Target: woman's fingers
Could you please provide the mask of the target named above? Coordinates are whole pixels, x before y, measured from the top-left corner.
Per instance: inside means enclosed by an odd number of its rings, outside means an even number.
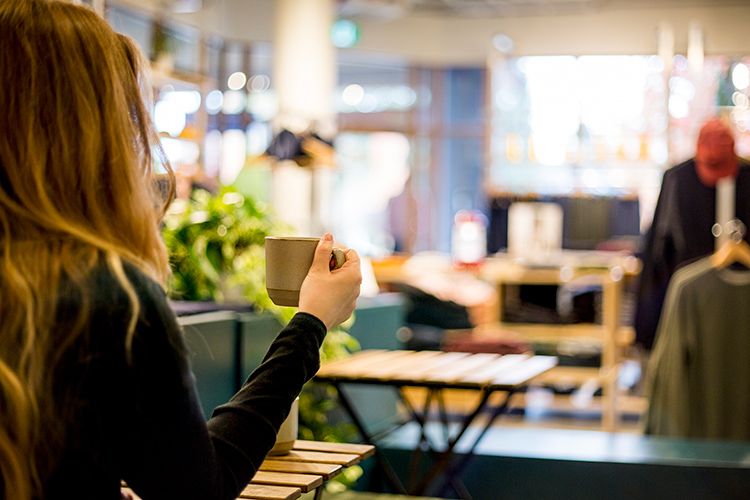
[[[328,329],[334,328],[349,318],[354,310],[359,292],[362,279],[360,268],[360,260],[357,252],[351,249],[344,250],[346,261],[340,269],[330,270],[330,259],[333,246],[333,239],[330,234],[326,234],[319,243],[309,272],[302,285],[300,293],[299,311],[314,315],[323,321]]]

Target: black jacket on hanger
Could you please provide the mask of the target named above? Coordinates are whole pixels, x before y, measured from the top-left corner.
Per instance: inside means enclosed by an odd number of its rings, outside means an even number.
[[[665,172],[651,227],[646,238],[646,244],[641,256],[643,264],[638,291],[635,318],[636,342],[648,350],[652,348],[669,280],[677,267],[714,252],[715,240],[711,230],[716,220],[716,189],[705,185],[698,179],[693,158],[669,169]],[[736,182],[736,199],[735,206],[736,216],[746,224],[750,224],[750,164],[742,160]]]

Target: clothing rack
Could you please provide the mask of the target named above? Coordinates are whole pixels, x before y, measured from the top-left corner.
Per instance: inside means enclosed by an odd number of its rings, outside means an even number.
[[[746,226],[737,217],[722,225],[717,222],[712,229],[712,233],[717,237],[724,235],[727,237],[725,242],[711,255],[711,262],[714,268],[723,268],[735,263],[739,263],[750,269],[750,246],[744,239],[746,232]]]

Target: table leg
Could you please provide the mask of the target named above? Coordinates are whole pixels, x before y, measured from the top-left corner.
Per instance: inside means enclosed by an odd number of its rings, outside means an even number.
[[[459,462],[449,469],[446,476],[450,481],[453,478],[458,477],[463,470],[468,464],[473,457],[473,451],[497,418],[505,412],[508,406],[512,395],[518,391],[510,390],[504,402],[493,409],[487,422],[464,456]],[[447,481],[437,494],[441,497],[447,488],[448,483]]]
[[[432,398],[436,399],[440,408],[441,420],[445,442],[449,443],[450,438],[449,433],[447,414],[445,407],[442,389],[432,388],[428,391],[424,407],[426,409],[421,414],[416,411],[411,403],[405,395],[402,389],[398,389],[398,394],[402,402],[413,420],[419,424],[421,431],[420,440],[412,456],[410,467],[409,479],[407,483],[409,491],[414,491],[415,478],[419,475],[419,467],[422,462],[422,445],[426,444],[428,451],[434,456],[439,457],[439,451],[437,447],[431,443],[426,431],[426,426],[429,420],[429,410]],[[471,496],[460,478],[454,476],[449,478],[450,483],[461,499],[470,500]]]
[[[428,417],[427,412],[418,413],[400,388],[397,393],[400,398],[400,400],[408,412],[412,420],[416,422],[420,427],[421,432],[418,446],[419,448],[423,442],[427,445],[428,450],[435,451],[439,450],[430,441],[429,437],[426,432],[426,425],[428,421]],[[442,399],[442,392],[438,389],[430,389],[425,403],[425,407],[428,408],[432,398]],[[447,434],[447,417],[441,422],[444,426],[445,441],[448,442],[450,437]],[[436,396],[432,396],[433,392],[437,394]]]
[[[314,500],[322,500],[323,494],[324,489],[325,489],[323,485],[321,485],[317,487],[315,491]]]
[[[448,421],[445,403],[442,390],[438,390],[437,395],[438,404],[440,419],[443,427],[444,433],[444,438],[447,443],[449,439]]]
[[[472,413],[465,418],[457,434],[449,441],[446,449],[439,455],[438,459],[427,472],[417,487],[412,493],[416,495],[424,495],[425,491],[428,487],[449,464],[453,455],[454,449],[457,443],[474,420],[479,415],[486,405],[492,391],[484,389],[481,396],[480,401]]]
[[[345,410],[360,433],[366,444],[375,446],[375,456],[378,464],[385,474],[392,488],[399,494],[408,495],[408,493],[380,448],[376,446],[365,427],[339,383],[331,382],[336,389],[338,394],[338,398]]]
[[[435,390],[430,388],[427,393],[421,414],[417,412],[403,392],[400,387],[397,392],[402,402],[410,414],[412,419],[418,423],[420,427],[420,438],[410,459],[410,463],[407,484],[407,490],[412,489],[419,477],[424,447],[426,445],[428,450],[432,449],[432,445],[428,440],[425,427],[428,420],[429,412]]]

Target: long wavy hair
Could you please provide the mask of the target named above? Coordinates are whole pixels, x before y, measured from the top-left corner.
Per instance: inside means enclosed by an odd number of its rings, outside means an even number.
[[[85,280],[95,267],[106,265],[131,299],[131,315],[126,346],[130,346],[139,310],[138,298],[123,269],[123,260],[132,263],[163,286],[169,274],[168,259],[157,224],[174,194],[173,174],[161,151],[150,119],[147,87],[148,62],[132,40],[113,31],[102,18],[85,6],[50,0],[0,0],[0,479],[2,498],[23,500],[41,496],[44,477],[50,472],[42,457],[62,436],[49,436],[47,412],[52,387],[47,375],[53,371],[59,345],[70,345],[84,332],[89,310]],[[78,286],[82,302],[76,328],[66,332],[55,331],[59,287],[63,282]],[[156,183],[155,163],[165,166],[167,182]]]

